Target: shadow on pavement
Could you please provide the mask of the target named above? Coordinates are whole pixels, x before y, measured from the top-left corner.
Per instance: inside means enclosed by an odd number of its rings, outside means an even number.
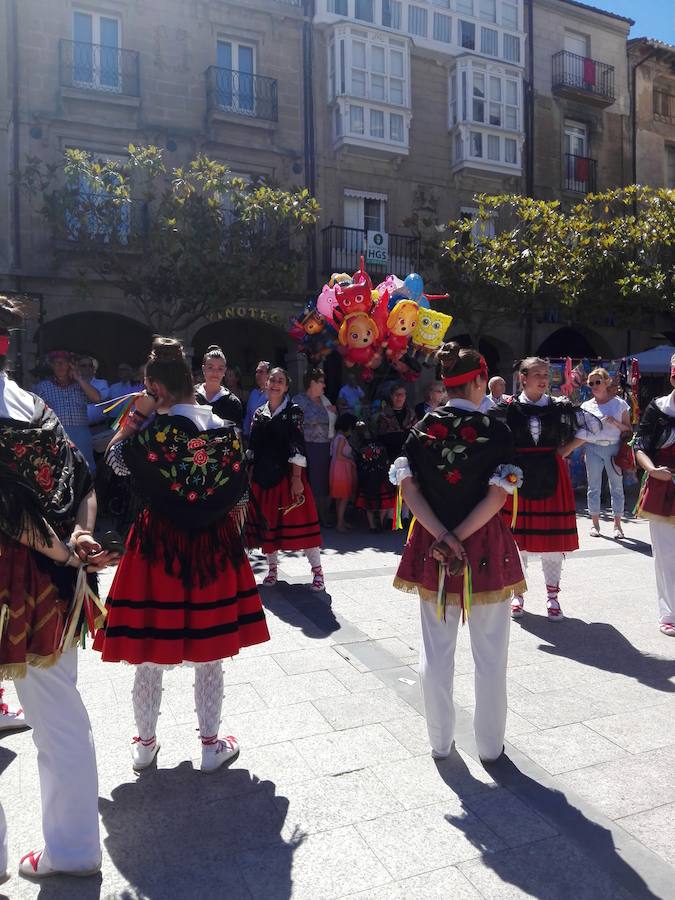
[[[108,836],[103,842],[121,881],[119,893],[106,892],[106,900],[185,900],[196,897],[226,897],[230,900],[241,900],[261,897],[285,900],[292,895],[292,855],[305,838],[303,834],[293,835],[288,843],[280,836],[288,808],[288,799],[275,795],[275,784],[261,780],[244,769],[223,770],[208,775],[194,770],[191,763],[186,762],[173,769],[147,769],[132,783],[124,783],[112,791],[112,800],[100,798],[99,807]],[[274,874],[273,891],[269,891],[269,872],[265,871],[268,857]]]
[[[620,899],[631,895],[642,900],[658,900],[635,870],[623,860],[616,847],[610,830],[586,817],[581,810],[570,803],[562,792],[547,787],[520,771],[506,755],[484,767],[499,788],[505,789],[529,807],[532,818],[537,814],[560,834],[548,837],[534,836],[528,841],[528,821],[515,811],[509,823],[502,811],[497,828],[487,816],[487,824],[499,833],[504,828],[502,836],[509,849],[488,853],[484,844],[485,828],[476,829],[474,805],[481,815],[480,801],[486,797],[485,785],[471,774],[463,759],[454,751],[449,759],[437,761],[437,768],[445,783],[459,796],[467,816],[445,815],[447,822],[462,831],[481,852],[481,862],[494,872],[502,885],[512,884],[526,895],[541,900],[559,900],[565,896],[577,900]]]
[[[542,652],[574,660],[588,666],[632,678],[645,685],[663,692],[675,692],[675,685],[670,680],[675,674],[675,659],[667,659],[640,652],[619,630],[607,623],[587,622],[574,618],[568,618],[552,627],[545,617],[526,614],[517,622],[523,629],[545,641],[538,649]]]
[[[271,592],[263,587],[260,592],[264,607],[281,620],[295,627],[300,628],[305,636],[317,639],[324,638],[340,629],[340,624],[332,611],[330,594],[326,592],[312,592],[306,585],[292,585],[280,580]]]

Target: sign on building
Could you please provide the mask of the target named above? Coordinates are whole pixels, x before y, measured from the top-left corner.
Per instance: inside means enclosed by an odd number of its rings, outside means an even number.
[[[386,264],[388,260],[388,234],[377,231],[368,230],[366,238],[366,263],[372,263],[378,265]]]

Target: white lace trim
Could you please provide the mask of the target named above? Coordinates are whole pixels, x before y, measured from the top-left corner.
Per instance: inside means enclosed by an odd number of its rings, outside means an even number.
[[[515,490],[521,488],[523,483],[523,470],[516,466],[507,464],[501,464],[495,471],[489,480],[489,485],[495,485],[501,488],[509,494],[513,494]]]
[[[399,457],[394,462],[390,468],[389,473],[389,479],[392,484],[398,486],[407,478],[413,477],[413,474],[410,468],[408,457]]]
[[[300,454],[296,453],[288,460],[290,464],[298,465],[299,466],[305,468],[307,467],[307,462],[306,457]]]

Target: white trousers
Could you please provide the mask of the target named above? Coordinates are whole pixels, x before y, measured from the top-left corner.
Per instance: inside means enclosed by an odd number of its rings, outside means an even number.
[[[661,624],[666,623],[675,625],[675,526],[667,523],[649,520],[649,524],[656,578],[659,620]]]
[[[468,622],[472,652],[475,668],[475,696],[474,732],[479,755],[484,759],[496,759],[503,750],[507,710],[506,675],[510,626],[510,602],[491,603],[472,606]],[[420,600],[422,643],[420,654],[420,676],[429,738],[433,750],[441,756],[449,753],[454,739],[455,713],[453,698],[454,659],[460,615],[459,607],[447,606],[445,620],[438,621],[435,603]]]
[[[98,812],[98,781],[94,745],[89,718],[77,688],[77,651],[73,649],[63,655],[56,664],[48,668],[29,667],[25,678],[14,680],[16,692],[32,730],[33,740],[38,752],[38,767],[41,791],[44,846],[43,860],[51,866],[63,870],[92,868],[99,864],[101,857]],[[35,845],[25,850],[40,849]]]

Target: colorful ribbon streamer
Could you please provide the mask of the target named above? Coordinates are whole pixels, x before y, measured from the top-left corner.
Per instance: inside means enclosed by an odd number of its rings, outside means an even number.
[[[396,496],[396,502],[394,516],[392,522],[392,531],[401,530],[403,526],[402,519],[402,508],[403,504],[402,495],[402,487],[399,483]]]
[[[84,637],[88,628],[93,638],[96,628],[96,621],[95,608],[99,612],[102,619],[106,617],[107,611],[104,604],[90,586],[87,580],[86,566],[79,567],[72,608],[66,620],[60,649],[64,652],[77,644],[75,637],[82,613],[84,610],[84,619],[81,626],[80,639],[84,648]]]
[[[517,486],[514,490],[512,497],[512,512],[511,529],[514,530],[516,525],[517,520],[518,508],[518,490]]]

